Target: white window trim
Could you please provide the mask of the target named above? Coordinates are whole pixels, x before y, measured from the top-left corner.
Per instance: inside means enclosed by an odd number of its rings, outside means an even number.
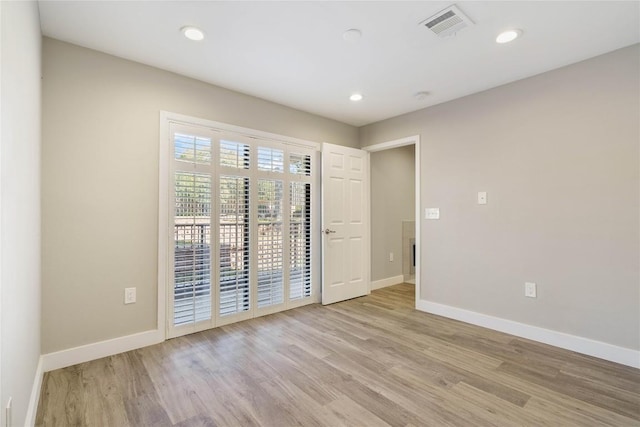
[[[173,157],[170,151],[171,141],[170,124],[181,124],[189,126],[196,126],[215,131],[231,132],[253,140],[274,141],[284,143],[293,148],[297,146],[313,150],[319,158],[319,154],[321,147],[320,143],[219,122],[189,116],[166,111],[160,111],[159,173],[158,236],[158,272],[157,299],[158,307],[157,326],[158,330],[163,332],[163,339],[168,339],[170,326],[167,318],[170,302],[168,285],[170,281],[169,261],[170,247],[169,249],[170,207],[170,179]],[[321,265],[319,239],[316,237],[312,252],[313,277],[312,281],[313,285],[311,301],[307,298],[287,302],[287,308],[291,308],[320,301],[320,273]],[[313,210],[311,230],[313,236],[320,236],[320,173],[316,172],[313,176],[314,198],[312,202]],[[268,314],[261,310],[261,314]],[[225,323],[221,323],[215,326],[220,326]],[[317,168],[319,172],[319,163]]]
[[[203,119],[165,111],[160,111],[160,118],[161,126],[166,125],[170,122],[192,126],[199,126],[216,131],[223,131],[235,133],[253,139],[263,139],[273,141],[282,142],[291,145],[297,145],[313,149],[320,152],[321,147],[320,143],[258,130],[230,124]],[[169,137],[167,126],[166,132]]]

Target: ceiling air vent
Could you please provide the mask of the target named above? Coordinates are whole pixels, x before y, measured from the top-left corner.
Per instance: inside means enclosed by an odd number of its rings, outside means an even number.
[[[461,30],[474,24],[466,15],[461,12],[459,8],[454,5],[452,5],[421,22],[420,25],[423,25],[430,30],[436,35],[440,37],[446,37],[452,35]]]

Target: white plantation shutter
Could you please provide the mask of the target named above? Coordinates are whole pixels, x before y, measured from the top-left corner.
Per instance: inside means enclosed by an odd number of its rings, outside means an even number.
[[[290,182],[290,197],[291,203],[289,228],[290,238],[290,261],[289,265],[290,273],[290,300],[298,299],[310,296],[312,287],[311,260],[311,184],[303,182]]]
[[[313,249],[318,247],[313,238],[315,179],[315,164],[318,152],[311,146],[293,145],[273,140],[257,139],[205,127],[173,124],[168,128],[171,135],[173,159],[169,194],[172,205],[170,220],[172,230],[170,245],[172,249],[170,282],[171,296],[169,304],[169,336],[176,336],[309,303],[315,302],[314,287],[318,284],[313,263],[317,258]]]
[[[307,154],[303,154],[291,153],[290,156],[289,167],[290,174],[311,177],[311,161],[312,163],[311,155]]]
[[[289,228],[290,258],[289,267],[290,286],[289,299],[294,300],[308,297],[312,295],[312,212],[311,208],[312,194],[312,158],[310,154],[292,152],[289,157],[289,172],[292,176],[290,184],[290,213]]]
[[[279,304],[284,301],[284,282],[283,217],[283,181],[277,180],[258,179],[258,231],[257,270],[258,280],[257,287],[259,308]]]
[[[239,169],[250,169],[250,149],[249,145],[237,142],[224,140],[220,140],[220,166],[225,167],[229,167]]]
[[[219,219],[219,315],[224,316],[250,310],[250,251],[249,178],[234,176],[220,176],[219,181],[220,212]]]
[[[257,149],[258,154],[257,157],[257,167],[259,171],[264,171],[284,173],[284,152],[285,151],[268,147],[263,147],[259,146]]]
[[[211,318],[211,268],[210,257],[211,239],[210,233],[211,177],[208,175],[178,172],[175,175],[175,214],[174,237],[175,247],[174,272],[175,276],[174,295],[174,324],[179,325],[187,323],[193,323]]]
[[[177,132],[174,135],[174,155],[175,159],[191,163],[204,164],[211,164],[211,139]]]
[[[176,131],[173,134],[174,182],[173,263],[173,325],[193,324],[210,320],[212,316],[211,257],[211,208],[212,178],[208,167],[211,163],[212,143],[211,138]]]

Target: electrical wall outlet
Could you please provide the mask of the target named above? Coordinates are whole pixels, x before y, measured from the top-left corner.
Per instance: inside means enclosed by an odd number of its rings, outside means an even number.
[[[478,192],[478,196],[477,203],[480,204],[487,204],[487,192]]]
[[[435,220],[439,220],[440,214],[439,208],[426,208],[425,211],[425,219]]]
[[[537,290],[536,283],[529,282],[525,282],[525,295],[526,297],[535,298],[537,297]]]
[[[389,254],[389,262],[393,262],[394,260],[394,254],[395,253],[391,252]]]
[[[125,304],[131,304],[136,302],[136,289],[137,288],[134,287],[130,288],[125,288],[124,303]]]

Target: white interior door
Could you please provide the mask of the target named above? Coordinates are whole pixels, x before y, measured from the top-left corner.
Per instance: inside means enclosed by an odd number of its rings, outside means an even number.
[[[370,266],[369,221],[369,153],[362,150],[324,143],[322,150],[322,217],[323,261],[322,304],[328,304],[370,294],[369,278]]]

